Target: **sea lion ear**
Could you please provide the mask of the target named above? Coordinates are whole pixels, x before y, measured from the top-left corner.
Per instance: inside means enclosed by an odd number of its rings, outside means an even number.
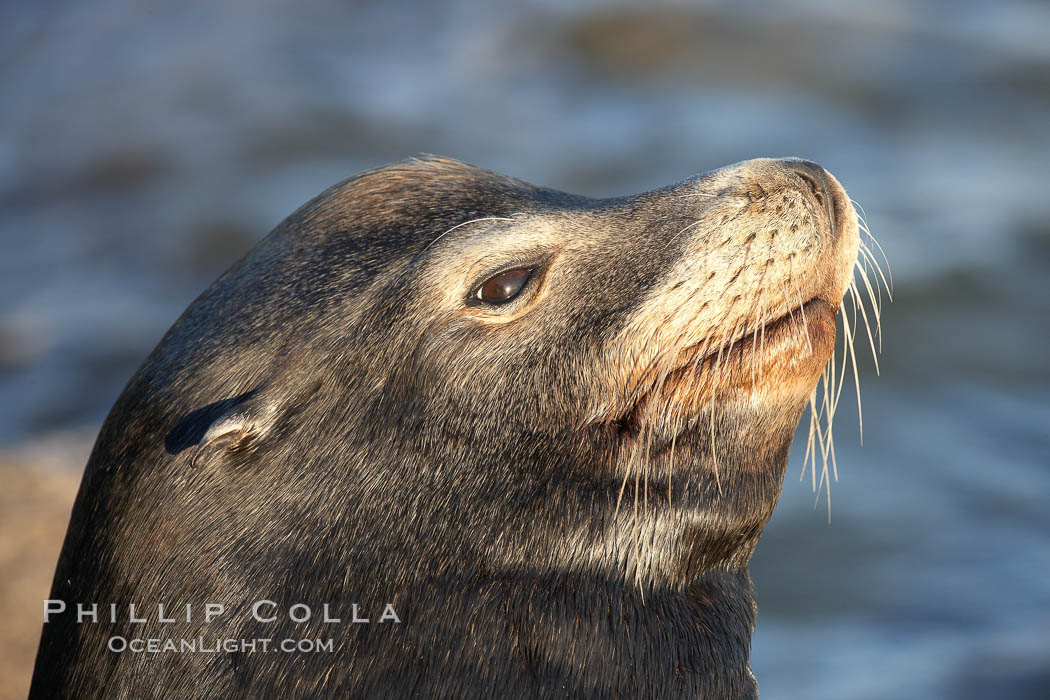
[[[277,405],[266,392],[257,389],[240,395],[224,399],[195,410],[183,416],[165,438],[165,447],[169,454],[177,454],[186,449],[196,447],[199,453],[209,446],[235,450],[265,435],[276,421]]]
[[[220,446],[232,450],[240,448],[266,434],[272,425],[276,414],[276,408],[273,403],[267,400],[265,395],[255,395],[235,405],[217,416],[207,428],[200,440],[199,445],[200,449]]]

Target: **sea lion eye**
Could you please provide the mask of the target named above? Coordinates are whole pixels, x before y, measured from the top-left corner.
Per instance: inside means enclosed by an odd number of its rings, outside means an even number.
[[[504,304],[514,299],[524,287],[532,274],[532,269],[522,268],[503,272],[489,279],[477,289],[476,296],[479,300],[491,304]]]

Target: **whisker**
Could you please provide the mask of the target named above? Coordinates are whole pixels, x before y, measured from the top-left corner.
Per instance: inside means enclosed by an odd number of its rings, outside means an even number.
[[[439,235],[428,244],[421,252],[424,252],[434,245],[439,240],[446,235],[457,229],[467,225],[483,221],[514,221],[514,218],[506,217],[483,217],[460,223],[448,229]]]
[[[873,296],[871,299],[873,306],[881,310],[884,302],[882,296],[883,282],[879,276],[875,271],[877,270],[870,258],[871,254],[868,249],[862,247],[858,250],[860,254],[854,264],[856,274],[868,277],[869,267],[872,271],[871,279],[874,281],[874,291],[877,292],[877,298]],[[868,285],[871,286],[870,280]]]
[[[858,256],[854,263],[856,273],[867,275],[869,268],[876,269],[870,259],[872,254],[865,246],[861,245],[858,251]],[[872,275],[875,285],[875,290],[877,293],[877,300],[872,300],[873,305],[881,309],[883,303],[882,294],[883,284],[878,275],[873,270]]]
[[[842,308],[842,315],[844,331],[843,348],[843,367],[845,367],[847,357],[851,360],[855,382],[857,401],[859,428],[860,440],[860,444],[863,444],[863,425],[859,376],[856,358],[856,352],[854,344],[855,335],[853,331],[856,327],[856,314],[854,317],[854,326],[852,331],[845,308]],[[852,286],[849,291],[852,293]]]
[[[865,324],[875,370],[877,375],[880,373],[878,361],[878,354],[868,318],[863,302],[858,305]],[[880,314],[879,310],[876,306],[873,310],[877,326],[877,333],[879,337],[879,351],[881,351],[881,341],[882,339]],[[872,290],[866,278],[863,278],[869,294],[869,300],[872,296]],[[873,307],[875,303],[872,301]]]
[[[803,460],[803,468],[800,477],[800,481],[805,477],[806,469],[811,453],[815,459],[815,436],[817,431],[816,418],[817,413],[816,398],[817,389],[815,386],[809,397],[810,419],[810,424],[808,433],[806,451]],[[816,487],[815,476],[813,476],[813,490]],[[811,474],[815,474],[815,462],[812,470],[810,470]]]
[[[806,314],[802,300],[800,290],[797,284],[795,286],[796,294],[798,301],[804,328],[807,345],[810,355],[814,354]]]
[[[888,281],[880,266],[869,248],[863,247],[861,249],[870,261],[875,270],[878,274],[878,277],[882,279],[883,284],[886,288],[887,292],[887,296],[891,302],[893,301],[892,290],[892,274],[890,271],[890,277]]]
[[[712,464],[719,496],[722,496],[723,494],[717,455],[717,449],[715,439],[714,412],[709,406],[708,411],[710,418],[711,450],[712,458]]]
[[[870,240],[878,249],[886,265],[886,271],[890,277],[887,286],[887,290],[891,300],[892,300],[893,279],[892,274],[892,270],[884,250],[878,241],[870,232],[870,231],[865,224],[865,230]],[[881,272],[881,267],[876,262],[876,266]]]
[[[694,227],[702,223],[703,219],[698,219],[698,220],[687,226],[679,231],[670,238],[667,242],[664,247],[665,250],[682,234]]]
[[[667,474],[668,486],[668,508],[671,508],[672,502],[672,491],[673,469],[677,436],[677,426],[673,426],[672,429],[673,430],[672,435]]]
[[[831,421],[837,408],[841,394],[846,367],[844,361],[836,382],[836,357],[833,352],[830,359],[831,366],[832,386],[831,394],[834,397],[830,403],[830,408],[828,418],[828,427],[830,431]]]
[[[632,446],[632,453],[629,459],[628,467],[625,471],[623,480],[618,495],[616,505],[614,509],[613,518],[614,521],[619,511],[625,489],[632,470],[630,465],[633,465],[637,448],[636,444]]]

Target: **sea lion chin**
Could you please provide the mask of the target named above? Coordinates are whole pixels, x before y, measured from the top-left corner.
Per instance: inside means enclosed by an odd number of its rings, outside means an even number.
[[[50,599],[104,604],[222,604],[227,615],[163,622],[78,624],[74,615],[57,615],[45,625],[31,696],[311,697],[333,695],[751,697],[758,691],[747,660],[755,611],[747,564],[779,495],[793,432],[835,344],[835,317],[858,255],[858,219],[840,183],[817,164],[794,159],[746,161],[633,197],[595,200],[538,187],[447,159],[427,157],[366,172],[335,186],[300,208],[190,306],[131,380],[101,430],[82,482]],[[131,654],[106,651],[113,637],[333,639],[327,654]],[[397,623],[331,630],[321,619],[263,621],[241,613],[260,599],[273,605],[396,610]]]

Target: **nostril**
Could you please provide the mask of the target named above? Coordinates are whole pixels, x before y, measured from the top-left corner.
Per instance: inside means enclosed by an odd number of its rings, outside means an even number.
[[[784,162],[805,184],[827,216],[832,231],[836,231],[835,205],[827,172],[824,168],[814,162],[800,159],[790,159]]]
[[[816,178],[805,172],[800,170],[796,171],[799,177],[807,184],[819,203],[823,206],[825,201],[825,194],[822,186],[818,182]]]

